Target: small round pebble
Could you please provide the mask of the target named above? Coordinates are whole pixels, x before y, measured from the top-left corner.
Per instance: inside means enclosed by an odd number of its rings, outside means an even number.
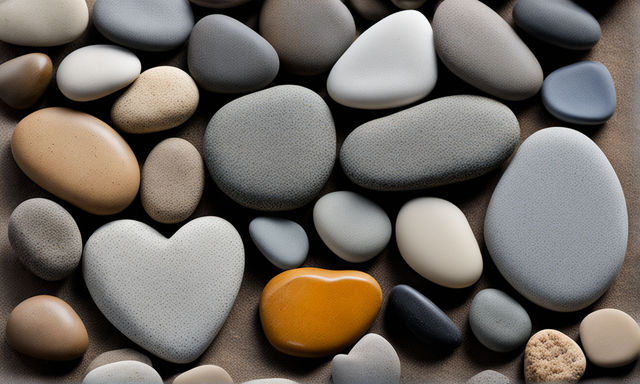
[[[109,364],[121,361],[137,361],[152,366],[151,360],[144,354],[136,350],[129,348],[124,348],[120,349],[105,352],[99,355],[91,361],[86,369],[85,374],[99,367]]]
[[[83,379],[82,384],[163,384],[163,380],[156,370],[144,363],[137,361],[120,361],[101,366],[89,372]]]
[[[503,292],[496,289],[484,289],[474,297],[469,310],[469,325],[476,338],[486,347],[497,352],[508,352],[516,349],[524,344],[530,336],[532,327],[530,317],[524,308],[516,301]]]
[[[80,262],[82,253],[82,240],[80,231],[73,217],[60,205],[50,200],[42,198],[34,198],[25,201],[15,208],[8,221],[8,234],[10,243],[18,258],[25,267],[37,276],[45,280],[52,281],[64,279],[74,271]]]
[[[383,337],[377,334],[369,333],[360,339],[353,347],[347,355],[341,354],[334,357],[331,364],[332,374],[332,382],[335,384],[400,384],[401,367],[400,360],[393,346]]]
[[[596,365],[607,368],[613,368],[626,365],[636,360],[640,351],[640,328],[635,320],[625,312],[615,309],[602,309],[591,313],[580,323],[580,340],[586,355],[590,362]]]
[[[173,380],[172,384],[233,384],[233,381],[230,375],[221,367],[214,365],[203,365],[191,369],[179,375]]]
[[[509,378],[498,372],[491,370],[486,370],[479,373],[467,380],[465,384],[510,384],[511,382]]]
[[[250,223],[249,228],[249,233],[256,246],[265,257],[274,265],[283,270],[300,267],[306,259],[309,249],[309,243],[307,235],[303,227],[297,223],[286,219],[275,217],[263,217],[254,218]]]
[[[380,253],[387,245],[391,237],[392,227],[389,217],[383,209],[372,201],[358,194],[348,191],[337,191],[325,195],[316,202],[313,211],[313,218],[315,227],[320,237],[329,249],[345,261],[356,263],[368,261]]]
[[[525,349],[524,360],[524,375],[527,383],[545,383],[550,382],[577,383],[584,373],[586,368],[586,359],[584,354],[576,342],[564,334],[556,330],[546,329],[538,332],[530,338]]]
[[[150,152],[142,168],[140,194],[143,207],[150,217],[159,222],[167,224],[176,223],[186,220],[196,209],[202,196],[205,180],[205,174],[204,163],[198,150],[189,142],[180,138],[170,138],[162,141]]]
[[[50,57],[43,53],[31,53],[11,59],[5,62],[0,65],[0,99],[12,108],[21,109],[25,109],[31,107],[42,95],[46,90],[51,80],[53,71],[53,67]]]

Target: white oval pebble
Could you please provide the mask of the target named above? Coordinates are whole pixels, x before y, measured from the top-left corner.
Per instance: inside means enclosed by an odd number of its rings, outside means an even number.
[[[90,371],[83,380],[81,384],[121,384],[125,383],[130,384],[163,384],[161,376],[150,366],[141,362],[127,360],[101,366]]]
[[[608,308],[595,311],[586,316],[580,325],[580,339],[585,353],[590,362],[599,366],[609,368],[619,367],[630,363],[637,359],[640,352],[640,328],[635,320],[625,312],[615,309]]]

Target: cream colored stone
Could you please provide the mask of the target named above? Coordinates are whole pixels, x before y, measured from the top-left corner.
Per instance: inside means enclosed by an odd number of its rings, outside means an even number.
[[[173,384],[233,384],[233,381],[229,374],[221,367],[214,365],[203,365],[194,368],[179,375],[173,380]]]
[[[580,341],[590,362],[601,367],[611,368],[626,365],[637,359],[640,352],[640,328],[634,319],[624,312],[616,309],[601,309],[586,316],[580,325]]]

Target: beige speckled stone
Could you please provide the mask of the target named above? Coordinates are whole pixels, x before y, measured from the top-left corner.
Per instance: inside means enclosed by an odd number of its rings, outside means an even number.
[[[195,113],[199,100],[199,93],[196,83],[188,74],[179,68],[168,66],[162,66],[149,69],[143,72],[133,84],[122,94],[114,104],[111,111],[111,118],[115,126],[124,132],[138,134],[162,131],[176,127],[188,120]]]
[[[591,363],[602,367],[611,368],[622,366],[628,364],[637,359],[640,352],[640,328],[634,319],[623,311],[608,308],[593,312],[584,318],[580,325],[580,339],[586,355]]]
[[[576,342],[564,334],[558,331],[550,329],[546,329],[538,332],[531,337],[528,342],[525,349],[524,364],[524,375],[527,383],[546,383],[550,382],[577,383],[584,373],[586,368],[586,359],[584,354]]]
[[[152,366],[152,362],[147,356],[142,353],[130,348],[123,348],[121,349],[113,350],[102,353],[92,360],[85,371],[85,375],[91,371],[99,367],[113,363],[123,361],[137,361]]]
[[[221,367],[214,365],[203,365],[194,368],[179,375],[174,379],[173,384],[233,384],[233,381],[230,375]]]

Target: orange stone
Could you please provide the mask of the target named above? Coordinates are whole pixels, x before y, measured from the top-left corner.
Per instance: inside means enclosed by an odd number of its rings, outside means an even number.
[[[274,277],[264,288],[260,302],[260,316],[263,329],[269,342],[278,350],[289,355],[304,357],[322,357],[336,354],[356,342],[369,328],[379,312],[382,301],[382,291],[376,280],[368,274],[358,271],[335,271],[316,268],[299,268],[286,271]]]

